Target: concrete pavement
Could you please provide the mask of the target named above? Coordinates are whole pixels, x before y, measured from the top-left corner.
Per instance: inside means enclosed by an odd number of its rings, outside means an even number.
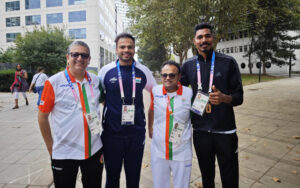
[[[251,85],[244,87],[244,105],[235,108],[239,141],[240,188],[295,188],[300,186],[300,92],[300,77],[295,77],[290,79],[285,79],[267,82]],[[52,175],[50,167],[50,160],[38,128],[37,120],[36,95],[32,94],[28,94],[30,105],[26,107],[24,99],[20,95],[20,108],[16,110],[12,110],[14,100],[10,93],[0,93],[0,183],[0,187],[10,188],[37,187],[53,187],[52,182]],[[152,187],[152,180],[150,160],[150,139],[147,137],[146,141],[140,185],[141,188]],[[201,183],[201,176],[196,157],[194,153],[190,187],[195,188],[200,187]],[[216,187],[221,187],[221,184],[218,167],[216,169]],[[125,187],[125,177],[123,172],[121,176],[121,187]],[[145,106],[149,106],[149,94],[145,93]],[[79,177],[77,187],[81,187]],[[104,172],[103,184],[105,181],[105,174]]]

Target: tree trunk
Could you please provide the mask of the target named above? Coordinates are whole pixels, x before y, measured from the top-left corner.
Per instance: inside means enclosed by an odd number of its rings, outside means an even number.
[[[263,65],[263,75],[264,75],[268,74],[266,72],[266,62],[263,62],[262,67]]]
[[[178,53],[180,60],[179,65],[182,66],[183,61],[184,57],[184,53],[183,52],[179,52],[181,53]]]
[[[251,54],[249,54],[248,62],[249,74],[252,75],[253,74],[252,71],[251,56]]]

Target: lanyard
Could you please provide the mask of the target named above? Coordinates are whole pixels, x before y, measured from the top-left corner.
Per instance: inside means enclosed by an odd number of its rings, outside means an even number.
[[[214,71],[215,56],[215,52],[213,51],[211,62],[210,75],[209,84],[209,88],[208,92],[210,93],[212,90],[213,77]],[[197,59],[197,73],[198,87],[198,91],[202,90],[201,74],[200,69],[200,64],[198,58]]]
[[[123,84],[122,77],[121,73],[119,60],[117,60],[117,65],[118,77],[120,90],[121,96],[121,98],[123,102],[124,105],[125,103],[124,99],[125,100]],[[132,94],[133,103],[134,105],[134,101],[136,92],[136,85],[135,68],[135,63],[133,60],[132,67]]]
[[[66,68],[64,72],[66,77],[66,78],[68,82],[68,84],[72,90],[73,95],[77,103],[78,100],[78,97],[76,92],[71,81],[69,74],[68,73]],[[89,85],[92,98],[94,98],[94,94],[93,89],[91,82],[91,78],[89,74],[86,72],[88,80]]]
[[[173,112],[173,111],[170,104],[170,95],[169,97],[166,93],[165,98],[169,112],[170,112],[172,116]]]

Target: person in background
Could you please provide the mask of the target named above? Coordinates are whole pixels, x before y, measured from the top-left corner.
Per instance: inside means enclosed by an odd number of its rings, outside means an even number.
[[[19,63],[16,67],[16,73],[15,71],[14,81],[10,88],[11,92],[15,93],[14,94],[15,102],[15,106],[11,109],[17,109],[19,108],[18,101],[19,96],[19,92],[21,92],[26,102],[26,103],[24,104],[29,105],[28,99],[26,95],[26,91],[28,90],[28,85],[27,81],[28,75],[26,71],[27,70],[22,69],[22,67]]]
[[[44,68],[42,67],[38,67],[37,70],[37,72],[33,77],[31,84],[29,88],[29,92],[32,92],[35,88],[36,93],[38,93],[38,99],[37,104],[39,107],[41,97],[45,82],[48,78],[48,77],[44,72]]]
[[[187,188],[189,187],[192,164],[192,130],[190,118],[191,100],[193,94],[191,89],[181,85],[179,81],[181,76],[179,64],[173,61],[167,61],[163,63],[161,70],[161,75],[162,85],[154,86],[151,93],[151,103],[148,113],[149,137],[152,138],[151,147],[151,157],[152,175],[154,188],[169,188],[170,186],[171,171],[173,175],[174,188]]]

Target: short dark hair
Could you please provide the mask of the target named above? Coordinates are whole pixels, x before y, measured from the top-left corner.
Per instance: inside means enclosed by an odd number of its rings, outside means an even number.
[[[88,51],[89,56],[90,54],[90,48],[89,47],[85,42],[81,41],[73,41],[69,46],[67,50],[67,53],[70,54],[71,52],[71,48],[74,46],[81,46],[85,47]]]
[[[119,39],[124,38],[130,38],[134,43],[135,45],[135,38],[129,33],[123,32],[125,33],[119,33],[121,34],[117,35],[114,42],[116,43],[116,47],[117,45],[117,44],[119,40]]]
[[[197,24],[194,28],[194,35],[196,35],[197,31],[201,29],[209,29],[211,33],[213,33],[213,29],[211,25],[207,23],[199,23],[201,24]]]
[[[44,70],[44,68],[40,66],[38,67],[37,68],[37,72],[42,72],[40,71]]]
[[[168,60],[164,62],[163,63],[160,70],[162,70],[164,66],[168,65],[172,65],[176,67],[178,70],[179,75],[181,72],[180,65],[174,61],[170,60]]]

